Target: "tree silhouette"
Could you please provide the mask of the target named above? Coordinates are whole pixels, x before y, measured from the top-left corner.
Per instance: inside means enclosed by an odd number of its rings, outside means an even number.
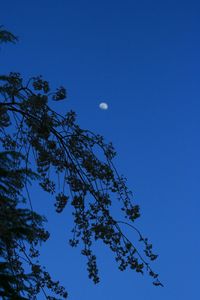
[[[80,246],[82,255],[87,258],[87,268],[89,276],[95,283],[99,282],[98,271],[95,254],[92,249],[93,243],[97,240],[101,240],[111,249],[120,270],[124,270],[128,267],[140,273],[147,271],[153,278],[153,285],[162,285],[156,273],[151,269],[149,262],[154,260],[158,257],[152,251],[152,245],[148,241],[133,224],[140,215],[139,206],[132,203],[132,195],[126,184],[126,178],[119,175],[113,163],[116,153],[111,143],[106,144],[102,136],[80,128],[76,122],[76,116],[73,111],[69,111],[63,116],[50,108],[50,101],[60,101],[66,99],[66,90],[62,86],[52,93],[49,83],[40,76],[30,78],[26,83],[18,72],[0,76],[0,138],[2,146],[2,152],[0,158],[2,162],[0,183],[1,193],[1,221],[0,242],[3,250],[0,254],[2,261],[0,267],[0,275],[3,279],[0,289],[0,295],[9,300],[12,294],[13,299],[31,299],[42,291],[47,299],[57,299],[52,296],[47,296],[46,289],[50,289],[59,296],[66,297],[67,293],[57,282],[53,282],[49,274],[38,263],[32,262],[39,257],[38,242],[47,240],[49,235],[44,229],[44,218],[33,211],[29,194],[29,182],[36,180],[43,190],[55,196],[55,211],[60,214],[66,206],[72,205],[74,225],[69,243],[73,247]],[[137,248],[121,229],[121,223],[131,227],[137,234],[143,250]],[[0,42],[16,42],[16,37],[1,27],[0,32]],[[119,215],[121,219],[117,221],[112,214],[112,207],[120,205]],[[27,273],[23,267],[25,262],[31,269],[31,273]],[[28,208],[24,209],[18,208],[22,201]],[[144,250],[144,257],[140,252]]]

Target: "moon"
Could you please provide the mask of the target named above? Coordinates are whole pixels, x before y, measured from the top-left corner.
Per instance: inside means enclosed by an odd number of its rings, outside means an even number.
[[[103,110],[107,110],[108,108],[108,104],[104,102],[103,102],[99,104],[99,108]]]

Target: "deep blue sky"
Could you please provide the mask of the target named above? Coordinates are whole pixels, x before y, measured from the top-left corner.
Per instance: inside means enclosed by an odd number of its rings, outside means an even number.
[[[116,1],[112,0],[90,1],[46,0],[6,1],[1,2],[0,17],[1,23],[21,38],[16,46],[8,45],[0,49],[1,74],[11,71],[20,71],[26,77],[42,73],[54,86],[62,84],[67,87],[69,96],[67,101],[58,103],[57,109],[64,112],[71,108],[78,113],[78,121],[82,126],[104,135],[107,141],[113,141],[118,154],[115,161],[118,168],[128,179],[128,185],[134,193],[134,200],[141,205],[142,216],[136,224],[150,238],[159,257],[154,266],[166,288],[156,288],[152,286],[148,276],[141,276],[130,271],[121,273],[117,268],[110,252],[98,244],[97,250],[102,282],[96,287],[89,281],[85,267],[85,259],[79,254],[79,250],[73,250],[67,244],[70,227],[70,217],[68,212],[58,216],[53,211],[53,200],[36,191],[32,191],[35,204],[49,219],[48,227],[52,233],[51,239],[43,249],[42,259],[55,278],[59,278],[69,291],[71,300],[111,300],[132,299],[141,300],[152,299],[156,300],[199,299],[199,291],[200,243],[199,239],[200,185],[200,47],[200,2],[192,0],[188,1]],[[108,102],[110,110],[102,111],[97,107],[100,101]]]

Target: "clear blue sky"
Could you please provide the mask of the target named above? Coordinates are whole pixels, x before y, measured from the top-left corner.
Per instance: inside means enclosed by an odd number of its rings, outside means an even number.
[[[128,185],[134,193],[134,199],[141,206],[142,216],[136,224],[150,238],[159,257],[154,266],[166,288],[155,288],[147,276],[142,276],[130,271],[119,272],[110,252],[98,244],[97,251],[101,278],[101,282],[97,287],[88,279],[86,270],[84,257],[80,255],[78,249],[74,250],[67,245],[67,240],[71,226],[70,215],[67,211],[61,216],[54,213],[53,202],[49,197],[33,189],[34,206],[49,217],[48,229],[52,232],[51,240],[42,249],[42,260],[48,267],[49,271],[67,287],[71,300],[111,300],[132,299],[177,300],[200,299],[199,283],[200,251],[199,231],[200,195],[200,2],[192,0],[188,1],[142,1],[126,0],[122,1],[106,0],[97,1],[65,0],[31,0],[9,1],[1,2],[0,17],[1,23],[21,39],[16,46],[8,45],[0,49],[1,74],[11,71],[20,71],[25,77],[41,74],[55,86],[61,84],[67,87],[69,96],[67,101],[58,103],[57,109],[63,112],[72,109],[77,112],[79,125],[104,135],[107,141],[113,141],[118,154],[115,161],[118,168],[128,179]],[[100,101],[108,102],[110,110],[102,111],[97,107]]]

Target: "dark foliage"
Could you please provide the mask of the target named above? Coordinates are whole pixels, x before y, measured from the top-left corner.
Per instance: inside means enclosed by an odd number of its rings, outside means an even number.
[[[54,282],[47,271],[39,265],[37,259],[39,254],[37,246],[48,239],[49,233],[45,231],[43,227],[45,218],[32,211],[32,209],[22,208],[22,203],[26,202],[22,192],[28,181],[38,179],[38,176],[29,169],[21,168],[21,164],[24,158],[20,153],[13,151],[5,151],[0,153],[0,296],[4,299],[35,299],[35,296],[42,290],[46,296],[45,289],[46,287],[61,296],[68,296],[63,287],[59,287],[58,282]]]
[[[37,294],[41,289],[45,293],[45,287],[49,287],[60,296],[66,296],[64,289],[52,281],[49,274],[41,268],[40,264],[35,264],[31,261],[38,252],[35,248],[39,241],[46,241],[48,235],[43,228],[44,218],[32,211],[31,207],[23,210],[18,207],[20,200],[27,201],[23,197],[24,188],[27,189],[28,181],[37,180],[42,189],[51,194],[55,195],[55,208],[57,213],[61,213],[66,206],[72,205],[73,209],[74,225],[72,232],[72,237],[69,242],[72,247],[80,245],[82,254],[87,258],[87,267],[90,277],[95,283],[99,283],[99,278],[95,255],[92,249],[93,241],[100,240],[111,249],[118,264],[119,269],[123,271],[128,267],[140,273],[146,271],[153,277],[155,285],[161,285],[157,274],[153,272],[148,262],[156,259],[157,255],[153,254],[151,245],[132,224],[140,215],[139,206],[132,203],[132,195],[127,187],[125,178],[119,175],[113,164],[113,159],[116,154],[112,145],[105,143],[103,137],[81,128],[77,125],[75,113],[69,110],[65,115],[61,115],[51,109],[49,105],[50,100],[63,100],[66,96],[66,91],[62,86],[53,94],[48,82],[40,76],[31,78],[28,82],[24,81],[19,73],[12,73],[0,76],[0,138],[3,150],[1,155],[3,175],[0,180],[1,188],[1,204],[4,208],[1,212],[1,228],[6,228],[1,233],[1,242],[4,248],[1,254],[3,259],[0,268],[1,276],[5,276],[2,294],[8,287],[8,292],[12,293],[13,291],[22,297],[23,293],[31,299],[28,293]],[[144,257],[122,231],[121,223],[131,227],[138,235],[139,241],[143,244]],[[120,221],[115,219],[111,212],[112,205],[117,205],[118,202],[125,219]],[[22,259],[19,253],[23,254],[32,271],[28,274],[24,271]],[[30,245],[31,253],[27,254],[27,247]],[[14,177],[15,172],[20,175]],[[10,221],[6,216],[10,214]],[[99,159],[103,155],[104,159]],[[147,261],[143,258],[147,256]],[[41,278],[38,283],[37,278]]]
[[[17,41],[17,37],[10,32],[3,28],[3,26],[0,26],[0,41],[1,45],[3,43],[12,42],[10,43],[15,43]]]

